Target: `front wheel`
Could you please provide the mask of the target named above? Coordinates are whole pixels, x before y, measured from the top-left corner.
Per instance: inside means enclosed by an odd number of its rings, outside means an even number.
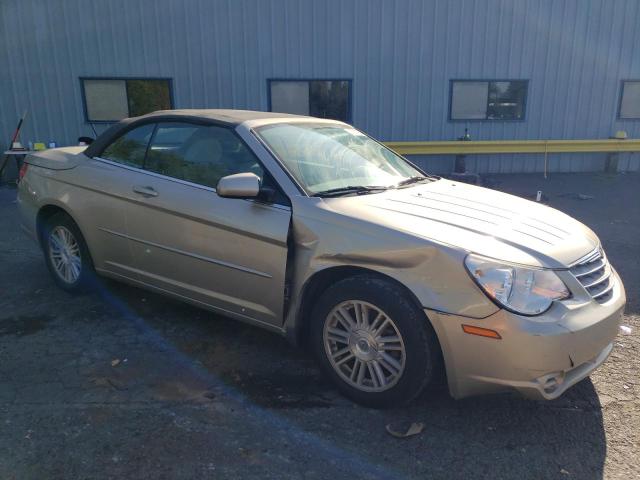
[[[363,275],[342,280],[329,288],[322,294],[314,310],[314,314],[311,338],[317,358],[322,368],[344,395],[358,403],[372,407],[394,407],[414,400],[430,382],[439,359],[437,338],[423,311],[416,307],[403,289],[393,283],[377,277]]]

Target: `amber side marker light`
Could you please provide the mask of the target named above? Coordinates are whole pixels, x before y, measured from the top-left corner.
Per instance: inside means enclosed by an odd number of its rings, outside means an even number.
[[[493,330],[483,328],[475,326],[467,325],[463,324],[462,329],[465,333],[475,335],[491,338],[498,339],[502,338],[499,333]]]

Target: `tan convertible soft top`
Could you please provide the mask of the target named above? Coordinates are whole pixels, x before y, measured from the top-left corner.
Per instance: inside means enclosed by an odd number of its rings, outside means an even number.
[[[124,119],[112,126],[99,136],[87,149],[85,154],[89,157],[99,156],[106,147],[116,138],[128,130],[147,123],[153,123],[157,121],[186,121],[207,124],[215,124],[229,126],[236,126],[246,121],[255,120],[281,118],[306,118],[296,115],[282,113],[242,110],[212,109],[184,109],[180,110],[165,110],[153,112],[143,116]]]

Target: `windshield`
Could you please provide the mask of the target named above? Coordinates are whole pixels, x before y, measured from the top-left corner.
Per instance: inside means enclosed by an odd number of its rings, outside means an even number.
[[[258,134],[306,191],[311,195],[341,190],[357,190],[378,191],[392,187],[396,187],[413,179],[421,179],[426,177],[401,157],[352,127],[322,123],[281,123],[262,127],[256,130]]]

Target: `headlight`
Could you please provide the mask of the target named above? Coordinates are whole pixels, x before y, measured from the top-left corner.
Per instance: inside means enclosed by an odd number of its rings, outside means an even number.
[[[564,283],[553,271],[515,266],[504,264],[494,260],[471,254],[465,258],[465,265],[472,276],[488,296],[507,309],[525,315],[538,315],[549,309],[553,301],[568,298],[570,293]]]

